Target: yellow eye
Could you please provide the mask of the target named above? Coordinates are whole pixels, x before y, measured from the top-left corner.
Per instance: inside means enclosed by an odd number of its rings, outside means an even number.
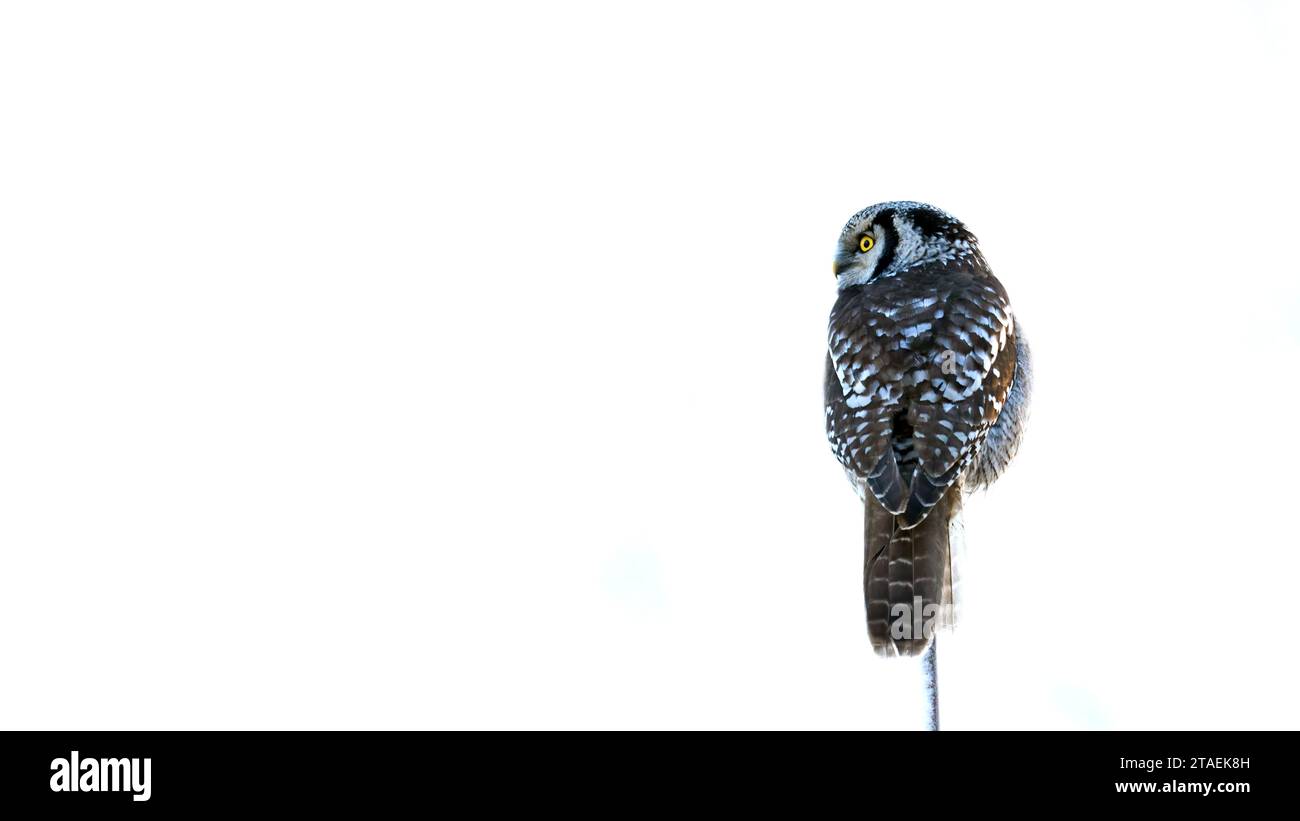
[[[859,245],[861,251],[865,253],[870,251],[874,246],[875,242],[873,237],[869,235],[864,235],[861,239]]]

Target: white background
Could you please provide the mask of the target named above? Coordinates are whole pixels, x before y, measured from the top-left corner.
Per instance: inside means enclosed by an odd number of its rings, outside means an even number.
[[[867,645],[862,608],[860,507],[823,439],[821,383],[834,242],[850,214],[881,199],[924,199],[956,214],[975,230],[1037,354],[1033,423],[1019,461],[995,489],[968,502],[967,619],[941,657],[947,727],[1300,728],[1292,599],[1300,566],[1295,530],[1300,290],[1297,286],[1297,10],[1289,3],[853,3],[834,4],[393,3],[11,3],[0,12],[0,723],[8,728],[861,727],[905,724]]]

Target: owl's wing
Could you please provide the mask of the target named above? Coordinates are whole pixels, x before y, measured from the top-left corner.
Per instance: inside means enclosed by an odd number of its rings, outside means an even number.
[[[977,281],[949,294],[933,319],[926,360],[907,376],[913,386],[907,393],[907,419],[910,424],[917,469],[912,472],[907,504],[900,518],[901,527],[910,528],[920,523],[978,453],[1009,395],[1016,364],[1014,320],[1005,292],[995,280]]]
[[[862,478],[873,496],[892,514],[903,513],[907,502],[908,490],[892,445],[895,422],[905,410],[904,377],[917,363],[909,352],[902,351],[897,344],[897,327],[892,318],[873,311],[858,298],[853,298],[833,312],[828,343],[827,373],[825,382],[827,431],[837,457],[847,470]]]

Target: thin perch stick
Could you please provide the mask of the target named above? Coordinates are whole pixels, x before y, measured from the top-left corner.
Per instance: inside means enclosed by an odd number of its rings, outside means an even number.
[[[924,675],[929,697],[929,717],[927,730],[939,731],[939,707],[937,665],[937,635],[931,639],[930,646],[922,660]]]

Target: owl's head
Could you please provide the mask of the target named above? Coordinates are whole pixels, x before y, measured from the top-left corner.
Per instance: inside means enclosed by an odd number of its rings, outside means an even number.
[[[844,227],[837,248],[834,270],[840,289],[862,284],[876,278],[894,276],[923,265],[948,263],[967,257],[982,264],[976,238],[960,221],[938,208],[920,202],[898,201],[875,204],[855,214]]]

